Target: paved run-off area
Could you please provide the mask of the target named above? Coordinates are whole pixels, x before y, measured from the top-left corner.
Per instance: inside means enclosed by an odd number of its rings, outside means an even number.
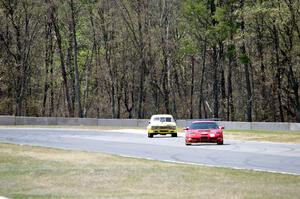
[[[176,138],[172,138],[167,136],[159,136],[149,139],[144,131],[138,130],[100,130],[44,128],[0,128],[0,142],[5,143],[23,144],[27,145],[51,147],[56,148],[100,152],[125,156],[176,162],[235,168],[294,174],[300,175],[300,144],[287,144],[266,142],[244,141],[237,141],[225,140],[225,145],[205,144],[201,144],[190,146],[185,146],[184,139],[182,135]]]

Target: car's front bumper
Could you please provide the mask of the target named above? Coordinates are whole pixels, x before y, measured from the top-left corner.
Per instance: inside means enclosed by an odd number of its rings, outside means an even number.
[[[148,129],[148,133],[151,134],[159,134],[163,135],[177,133],[177,130],[175,129]]]
[[[201,142],[208,143],[219,143],[223,142],[223,137],[221,136],[209,137],[211,136],[186,136],[185,140],[187,144],[188,143],[197,143]]]

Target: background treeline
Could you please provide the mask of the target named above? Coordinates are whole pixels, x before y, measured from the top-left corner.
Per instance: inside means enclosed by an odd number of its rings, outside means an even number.
[[[214,117],[226,120],[255,121],[300,121],[300,101],[299,97],[300,67],[300,0],[64,0],[0,0],[0,114],[32,116],[56,116],[112,118],[147,118],[156,113],[171,113],[177,118],[199,118]]]

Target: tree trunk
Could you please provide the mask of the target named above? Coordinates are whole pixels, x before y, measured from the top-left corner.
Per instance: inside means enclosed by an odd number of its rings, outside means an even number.
[[[91,23],[93,37],[92,50],[90,59],[88,55],[86,59],[85,70],[85,82],[83,100],[83,116],[86,117],[87,117],[88,111],[87,103],[89,94],[89,90],[91,75],[91,71],[94,58],[95,57],[97,63],[97,46],[96,35],[96,34],[92,9],[90,9],[89,11],[90,25]],[[97,64],[96,63],[96,68],[97,66]],[[98,88],[98,85],[97,86]]]
[[[61,68],[61,72],[63,79],[64,88],[67,101],[67,103],[68,115],[69,115],[73,112],[71,104],[71,100],[70,100],[68,83],[66,71],[63,52],[62,45],[62,43],[60,31],[58,26],[57,21],[54,15],[56,12],[56,8],[53,6],[56,6],[52,4],[51,6],[50,4],[50,9],[51,15],[50,13],[51,18],[51,22],[52,22],[56,37],[57,45],[59,53],[60,59]]]
[[[234,105],[233,101],[233,97],[232,78],[232,70],[237,67],[236,46],[234,42],[234,27],[231,26],[230,29],[230,39],[231,45],[228,46],[228,58],[229,62],[228,65],[227,88],[227,121],[234,121],[235,119]],[[233,18],[234,14],[234,7],[232,4],[230,7],[230,15],[231,15],[230,19],[230,23],[234,24],[234,20],[236,20]]]
[[[213,43],[212,49],[212,61],[213,79],[213,116],[214,118],[218,118],[219,116],[219,89],[218,72],[219,72],[218,67],[218,51],[216,43]],[[216,5],[214,0],[210,0],[209,4],[211,17],[212,18],[211,23],[213,27],[216,26],[216,20],[213,16],[215,15],[216,9]]]
[[[266,90],[266,78],[264,61],[263,50],[263,46],[260,40],[260,38],[258,38],[258,42],[257,46],[258,50],[258,54],[260,62],[260,70],[261,88],[261,98],[260,102],[261,104],[260,109],[261,117],[260,121],[264,121],[268,118],[267,117],[268,114],[266,110],[268,106],[268,102],[269,96],[267,96]]]
[[[249,59],[247,55],[246,51],[245,34],[245,25],[243,17],[242,20],[241,25],[241,29],[243,36],[243,40],[241,48],[242,60],[244,67],[245,81],[246,85],[247,99],[246,117],[246,121],[251,122],[252,122],[252,94],[250,78],[249,65],[250,60]],[[244,0],[240,0],[240,8],[243,9],[244,5]]]
[[[247,98],[247,102],[246,115],[247,113],[246,121],[251,122],[252,122],[252,94],[250,78],[249,65],[249,63],[244,63],[244,70],[246,85]],[[246,56],[246,50],[245,43],[244,43],[241,48],[241,53],[242,51],[243,56]]]
[[[169,42],[170,44],[169,37],[169,26],[170,26],[168,9],[168,5],[167,1],[163,1],[163,13],[162,11],[163,20],[162,24],[163,28],[162,41],[162,46],[163,56],[164,62],[163,60],[164,65],[163,76],[164,74],[163,82],[163,86],[162,84],[163,90],[164,103],[165,109],[165,111],[168,115],[170,112],[170,67],[171,69],[170,62],[170,55]]]
[[[226,105],[225,107],[226,101],[226,97],[225,80],[225,74],[224,69],[225,61],[224,50],[224,46],[223,42],[219,42],[219,59],[220,81],[219,85],[220,85],[221,100],[220,103],[221,104],[220,108],[221,116],[224,117],[226,112]]]
[[[194,77],[195,73],[194,75],[195,71],[195,60],[194,56],[191,56],[191,81],[190,96],[190,119],[193,119],[193,108],[194,110],[193,105],[194,89]]]
[[[296,118],[296,122],[300,122],[300,106],[299,89],[299,84],[295,76],[294,77],[295,72],[293,70],[291,62],[289,65],[289,75],[288,73],[290,83],[294,96],[294,106]]]
[[[198,104],[198,117],[201,118],[202,118],[202,111],[201,107],[203,103],[204,106],[203,106],[205,109],[203,94],[203,86],[205,73],[206,65],[207,48],[207,42],[205,38],[204,45],[204,46],[202,58],[202,67],[200,83],[199,101]]]
[[[213,71],[213,116],[214,118],[218,118],[219,116],[219,90],[218,73],[218,68],[217,47],[215,46],[213,46],[213,54],[212,59],[213,67],[212,65]]]
[[[76,12],[75,9],[73,0],[70,1],[71,13],[71,17],[72,31],[73,35],[72,33],[73,39],[72,37],[73,42],[74,58],[75,77],[75,90],[78,109],[78,114],[77,116],[81,118],[83,117],[83,115],[81,103],[81,99],[80,82],[79,78],[78,61],[78,49],[77,44],[76,29],[75,12]]]
[[[75,79],[74,63],[73,48],[73,37],[72,24],[70,19],[68,22],[68,45],[66,54],[66,62],[67,78],[71,81],[67,82],[69,83],[70,91],[70,98],[71,102],[72,112],[70,115],[70,117],[74,117],[75,115],[75,106],[76,98]]]
[[[54,77],[53,60],[54,49],[53,45],[52,36],[51,38],[51,48],[52,52],[51,50],[50,63],[50,89],[51,87],[50,94],[50,104],[49,115],[50,117],[53,116],[54,112]]]
[[[233,121],[234,115],[233,104],[232,87],[232,62],[231,57],[229,63],[228,67],[228,71],[227,84],[227,121]]]
[[[109,84],[109,89],[108,87],[110,97],[111,107],[111,116],[112,118],[116,118],[116,80],[115,67],[113,62],[112,64],[112,45],[110,40],[114,37],[112,30],[110,33],[106,20],[105,15],[104,11],[105,12],[104,8],[102,8],[98,10],[99,17],[100,15],[101,29],[103,38],[105,54],[105,59],[109,72],[110,81],[108,82]]]
[[[139,91],[138,110],[138,119],[140,119],[144,118],[145,110],[144,111],[145,97],[145,85],[144,87],[146,73],[146,69],[145,52],[145,46],[143,33],[142,14],[144,13],[143,10],[144,1],[142,0],[141,0],[137,2],[138,27],[139,43],[139,50],[140,64]]]
[[[49,86],[48,78],[50,59],[50,54],[52,51],[53,50],[49,47],[51,46],[53,46],[49,43],[53,41],[50,39],[51,35],[51,24],[46,24],[45,27],[45,61],[45,75],[44,90],[43,103],[42,112],[42,116],[45,116],[46,108],[47,97]]]
[[[283,122],[284,122],[284,117],[282,103],[282,98],[281,94],[282,90],[281,79],[281,73],[282,73],[280,61],[279,52],[279,40],[278,31],[275,25],[273,25],[273,32],[274,44],[276,60],[275,65],[276,63],[276,73],[275,77],[276,79],[275,81],[277,85],[277,97],[279,109],[280,121]]]

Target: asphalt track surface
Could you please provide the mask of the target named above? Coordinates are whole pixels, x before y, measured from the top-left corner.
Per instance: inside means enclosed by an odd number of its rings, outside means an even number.
[[[189,146],[185,146],[183,134],[176,138],[168,136],[157,136],[153,138],[148,138],[145,131],[137,130],[95,130],[56,128],[0,128],[0,143],[9,143],[65,149],[94,152],[99,152],[124,156],[157,160],[171,162],[205,165],[232,168],[284,173],[300,175],[300,144],[287,144],[266,142],[225,140],[224,145],[208,144],[200,144]]]

